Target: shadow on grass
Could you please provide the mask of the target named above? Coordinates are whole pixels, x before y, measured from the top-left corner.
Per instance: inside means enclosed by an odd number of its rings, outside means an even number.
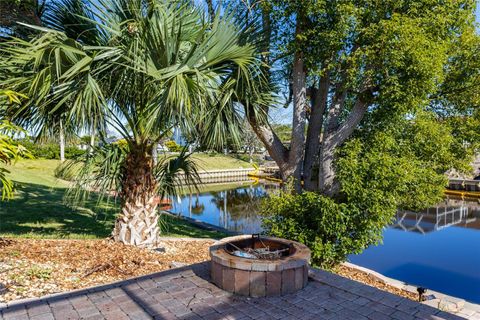
[[[223,238],[228,236],[229,234],[218,231],[212,230],[208,230],[199,226],[193,224],[180,218],[174,216],[163,214],[160,219],[160,227],[162,236],[202,238],[211,238],[218,239]]]
[[[104,200],[99,203],[96,194],[90,194],[90,199],[81,206],[72,206],[64,201],[64,196],[67,189],[59,187],[51,187],[39,184],[25,183],[16,182],[15,198],[8,201],[0,202],[0,236],[7,237],[40,238],[51,238],[90,239],[108,237],[113,229],[115,217],[120,211],[118,202]],[[161,236],[176,237],[215,238],[221,238],[227,235],[220,232],[202,229],[182,219],[162,215],[160,224]]]
[[[67,189],[50,187],[44,185],[16,182],[16,198],[0,203],[0,235],[17,237],[52,238],[98,238],[107,237],[111,232],[118,207],[113,201],[97,203],[97,198],[94,194],[80,207],[71,206],[65,203],[63,198]]]

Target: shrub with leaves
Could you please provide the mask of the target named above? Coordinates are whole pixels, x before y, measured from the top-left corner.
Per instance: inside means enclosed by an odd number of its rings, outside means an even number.
[[[33,141],[29,139],[24,139],[19,142],[27,148],[35,158],[46,159],[56,159],[56,160],[60,159],[60,148],[58,144],[54,143],[40,143]],[[73,159],[79,156],[84,154],[86,151],[78,148],[74,146],[70,146],[65,148],[65,159]]]
[[[178,145],[175,141],[171,140],[165,143],[165,145],[171,153],[172,152],[181,152],[182,148],[180,145]]]
[[[348,255],[354,253],[359,253],[368,246],[381,240],[381,232],[384,226],[390,221],[392,209],[379,206],[369,208],[356,203],[339,203],[328,197],[312,192],[305,192],[299,195],[287,193],[271,197],[265,201],[262,211],[266,215],[263,221],[263,227],[269,235],[295,240],[307,245],[312,250],[312,265],[328,269],[341,262],[345,261]]]

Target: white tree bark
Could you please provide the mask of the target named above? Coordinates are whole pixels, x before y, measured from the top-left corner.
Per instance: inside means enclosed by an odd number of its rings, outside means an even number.
[[[63,162],[65,161],[65,136],[63,124],[63,122],[60,118],[59,127],[59,138],[60,156],[60,161]]]
[[[155,166],[158,162],[158,143],[155,143],[152,150],[152,155],[153,163]]]
[[[115,222],[115,226],[112,235],[115,241],[121,242],[128,245],[151,248],[158,246],[159,242],[159,231],[158,222],[159,216],[156,209],[159,204],[155,201],[155,197],[153,197],[146,205],[125,203],[122,209],[122,212]]]

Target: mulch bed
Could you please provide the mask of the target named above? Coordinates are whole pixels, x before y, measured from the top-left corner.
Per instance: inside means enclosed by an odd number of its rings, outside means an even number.
[[[418,301],[418,294],[394,287],[383,282],[362,271],[344,265],[340,265],[335,268],[334,272],[342,276],[377,288],[415,301]]]
[[[66,240],[0,239],[0,302],[6,302],[18,299],[38,297],[49,294],[94,286],[161,271],[171,268],[173,262],[181,264],[191,264],[209,260],[208,248],[214,240],[198,240],[170,239],[161,241],[165,252],[143,249],[124,245],[107,240]],[[335,272],[343,276],[416,301],[418,296],[407,291],[390,286],[376,279],[361,271],[341,265],[336,268]]]
[[[208,248],[213,242],[212,240],[180,240],[172,239],[161,241],[165,252],[143,249],[124,245],[107,240],[72,240],[0,239],[0,303],[23,298],[39,297],[43,295],[99,285],[165,270],[171,267],[172,262],[190,264],[204,261],[209,259]]]

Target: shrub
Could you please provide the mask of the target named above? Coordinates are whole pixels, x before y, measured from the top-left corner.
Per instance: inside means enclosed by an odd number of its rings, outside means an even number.
[[[268,235],[299,241],[311,248],[313,265],[328,269],[345,260],[349,254],[361,252],[370,245],[380,241],[383,227],[385,226],[385,217],[392,215],[394,211],[386,215],[384,210],[378,212],[347,203],[338,203],[331,198],[312,192],[305,192],[299,195],[284,193],[272,196],[266,200],[262,206],[263,224],[264,229]]]
[[[65,150],[65,158],[68,159],[72,159],[84,154],[86,151],[87,150],[83,150],[76,148],[78,147],[66,147]]]
[[[175,141],[171,140],[165,143],[165,145],[169,150],[171,152],[181,152],[182,150],[182,146],[178,145]]]
[[[24,139],[19,142],[28,149],[35,158],[46,159],[60,159],[60,149],[58,144],[50,143],[39,143],[33,142],[28,139]],[[72,159],[76,157],[85,153],[86,151],[73,146],[65,147],[65,159]]]

